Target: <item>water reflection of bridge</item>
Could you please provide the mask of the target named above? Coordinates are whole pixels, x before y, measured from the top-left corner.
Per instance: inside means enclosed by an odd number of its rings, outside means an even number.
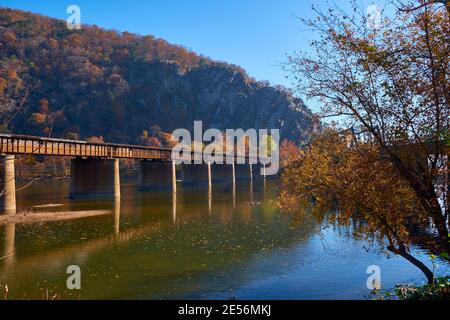
[[[122,245],[145,238],[155,233],[161,232],[162,228],[168,227],[164,223],[153,221],[146,222],[135,227],[121,227],[121,204],[120,199],[115,199],[113,208],[114,214],[114,233],[97,239],[85,240],[75,244],[68,244],[52,248],[45,249],[31,255],[16,252],[15,238],[17,225],[13,224],[6,225],[4,230],[3,249],[0,253],[0,257],[3,273],[12,275],[19,262],[30,269],[44,272],[49,264],[54,268],[63,270],[66,266],[78,261],[82,262],[87,258],[103,251],[114,245]],[[171,224],[177,228],[202,217],[199,213],[204,216],[213,214],[220,222],[227,223],[237,217],[234,213],[236,209],[236,185],[231,192],[223,192],[225,197],[232,197],[232,201],[221,201],[214,204],[212,200],[213,190],[199,187],[195,192],[200,193],[203,200],[199,205],[198,209],[193,210],[193,214],[183,209],[183,199],[181,199],[181,209],[184,213],[179,217],[180,201],[176,193],[170,193],[166,196],[172,198]],[[255,181],[251,180],[246,188],[244,205],[240,197],[239,218],[244,221],[249,220],[255,207],[252,203],[254,199],[254,185]],[[265,199],[267,184],[261,180],[257,185]],[[124,199],[130,200],[126,192]],[[141,197],[147,197],[144,192]],[[178,194],[183,194],[182,189]],[[140,216],[141,212],[135,213]],[[258,200],[264,201],[260,197]]]

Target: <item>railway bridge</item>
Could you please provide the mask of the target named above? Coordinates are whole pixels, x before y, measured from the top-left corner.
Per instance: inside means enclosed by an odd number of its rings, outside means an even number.
[[[101,196],[112,196],[120,200],[120,159],[134,159],[139,161],[139,173],[138,184],[140,188],[171,188],[175,193],[177,188],[177,171],[179,172],[182,183],[186,185],[202,183],[207,183],[210,188],[213,182],[220,181],[232,181],[234,185],[238,179],[253,179],[262,172],[265,177],[265,170],[254,170],[264,165],[259,163],[251,164],[250,157],[233,155],[234,160],[232,164],[217,164],[209,162],[199,165],[184,164],[177,166],[176,159],[172,159],[172,149],[133,145],[102,143],[9,134],[0,134],[0,154],[4,160],[3,165],[2,187],[0,189],[4,212],[10,214],[16,212],[16,190],[15,163],[18,156],[25,155],[71,157],[70,192],[70,197]],[[245,161],[237,160],[244,157]],[[227,155],[223,154],[224,160]]]

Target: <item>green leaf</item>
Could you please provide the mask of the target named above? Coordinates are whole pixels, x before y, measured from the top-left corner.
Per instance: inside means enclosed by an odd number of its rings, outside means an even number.
[[[447,252],[443,252],[442,254],[441,252],[441,257],[446,259],[449,260],[450,260],[450,256]]]

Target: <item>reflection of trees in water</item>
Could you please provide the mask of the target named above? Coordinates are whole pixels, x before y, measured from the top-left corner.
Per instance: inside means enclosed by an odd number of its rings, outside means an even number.
[[[154,294],[155,295],[172,290],[173,281],[178,281],[214,270],[218,270],[239,263],[244,263],[259,252],[291,247],[314,234],[316,227],[313,223],[294,225],[289,217],[277,214],[269,200],[253,207],[248,200],[250,196],[241,190],[237,200],[236,210],[233,210],[233,200],[221,201],[222,196],[214,196],[211,214],[208,214],[208,194],[202,195],[203,201],[189,201],[190,195],[175,197],[169,193],[171,201],[153,211],[135,213],[133,207],[129,208],[114,203],[114,216],[106,218],[92,219],[67,223],[55,223],[36,226],[18,226],[16,233],[16,254],[13,268],[5,268],[5,264],[0,262],[1,273],[9,282],[10,289],[18,285],[17,298],[21,298],[22,290],[28,291],[31,298],[33,291],[38,299],[41,293],[36,285],[47,279],[47,285],[64,289],[67,265],[78,264],[90,282],[83,285],[82,298],[95,297],[122,297],[126,294],[118,291],[122,288],[135,288],[128,293],[130,296]],[[176,209],[176,224],[172,223]],[[94,234],[97,238],[88,241]],[[179,203],[174,206],[174,199]],[[91,279],[90,274],[96,275]],[[137,215],[140,219],[134,220]]]
[[[281,179],[282,189],[279,204],[282,209],[297,215],[300,219],[306,214],[313,215],[320,222],[348,227],[354,238],[363,240],[369,244],[376,244],[391,252],[404,258],[422,271],[431,284],[433,281],[433,273],[426,265],[411,254],[412,247],[417,243],[428,244],[430,252],[440,255],[440,242],[431,226],[428,214],[422,207],[415,194],[406,181],[400,178],[390,163],[379,159],[382,152],[377,146],[370,144],[361,144],[351,147],[339,131],[329,129],[316,137],[309,149],[300,154],[298,158],[289,163]]]

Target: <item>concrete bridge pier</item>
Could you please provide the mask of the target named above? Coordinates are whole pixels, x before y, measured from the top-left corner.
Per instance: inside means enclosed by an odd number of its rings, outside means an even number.
[[[3,166],[4,173],[0,190],[0,193],[2,193],[3,203],[3,210],[5,214],[16,214],[16,194],[15,171],[15,155],[5,155],[4,158],[4,168]]]
[[[232,179],[233,187],[235,190],[236,182],[236,165],[233,161],[232,168]]]
[[[97,197],[113,197],[116,199],[120,199],[120,176],[119,159],[114,159],[76,158],[71,161],[70,192],[70,198]]]
[[[176,198],[177,186],[177,175],[176,162],[174,161],[172,161],[172,190]]]
[[[178,225],[177,224],[177,194],[178,193],[174,192],[172,194],[172,218],[174,226]]]
[[[207,163],[208,173],[208,183],[209,191],[212,192],[212,167],[211,162],[209,162]]]
[[[120,204],[121,193],[120,180],[120,163],[119,159],[114,159],[114,196],[116,200]]]
[[[250,182],[250,204],[253,205],[254,203],[254,183],[252,179]]]
[[[208,190],[208,213],[211,214],[212,212],[212,187],[209,187]]]
[[[235,165],[221,164],[214,164],[210,162],[206,164],[182,164],[182,176],[183,184],[187,185],[204,184],[208,184],[208,186],[211,190],[213,182],[222,182],[229,181],[235,184],[236,180],[236,174]]]
[[[114,224],[115,236],[118,237],[120,233],[120,222],[121,204],[120,197],[115,199],[114,210]]]
[[[177,180],[176,175],[176,166],[175,162],[171,162],[153,161],[141,160],[139,166],[139,179],[138,184],[140,189],[171,189],[176,192],[176,184]]]
[[[232,190],[232,198],[233,206],[233,210],[236,210],[236,185],[237,184],[233,183]]]

